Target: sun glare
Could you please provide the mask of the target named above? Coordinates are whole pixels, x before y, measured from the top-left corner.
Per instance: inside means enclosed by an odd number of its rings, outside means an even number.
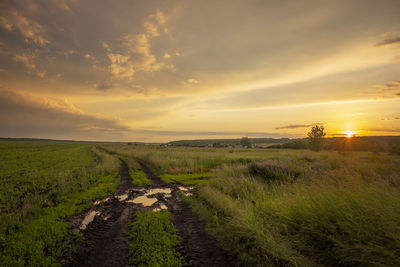
[[[356,134],[356,131],[344,131],[344,135],[345,134],[347,138],[351,138],[352,137]]]

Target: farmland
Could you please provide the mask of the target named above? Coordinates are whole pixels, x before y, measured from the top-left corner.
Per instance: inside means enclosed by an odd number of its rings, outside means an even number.
[[[209,260],[200,254],[213,253],[212,263],[246,266],[284,265],[293,266],[379,266],[394,266],[400,264],[400,156],[387,153],[355,152],[345,154],[332,151],[315,152],[304,150],[169,147],[116,144],[89,144],[53,142],[19,142],[5,141],[0,144],[1,154],[1,241],[1,261],[15,265],[60,265],[72,262],[81,265],[96,262],[81,257],[95,257],[103,247],[92,248],[81,245],[93,239],[104,247],[113,243],[113,226],[127,229],[119,233],[131,245],[118,253],[132,265],[154,266],[154,259],[163,259],[165,266],[193,265]],[[74,219],[90,213],[97,214],[93,222],[85,229],[76,230],[73,226]],[[148,205],[135,204],[138,199],[155,201]],[[111,230],[100,235],[98,229],[104,229],[108,224]],[[196,229],[190,233],[186,229]]]

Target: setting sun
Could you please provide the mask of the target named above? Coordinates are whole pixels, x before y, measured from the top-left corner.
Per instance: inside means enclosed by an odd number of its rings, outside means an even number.
[[[356,133],[356,131],[344,131],[344,133],[348,139],[349,138],[354,137],[354,136]]]

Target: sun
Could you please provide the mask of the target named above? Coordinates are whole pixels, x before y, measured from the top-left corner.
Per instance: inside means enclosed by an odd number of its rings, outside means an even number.
[[[347,138],[349,138],[354,137],[354,136],[356,133],[356,131],[344,131],[343,133],[345,134]]]

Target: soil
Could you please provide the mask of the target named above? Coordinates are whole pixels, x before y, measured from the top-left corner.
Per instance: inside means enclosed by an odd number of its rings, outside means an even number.
[[[120,184],[115,194],[93,206],[87,214],[94,211],[98,211],[98,216],[94,217],[93,221],[87,225],[86,229],[79,229],[85,215],[82,215],[73,222],[73,231],[81,231],[85,240],[80,243],[74,256],[67,266],[129,266],[128,254],[129,250],[128,224],[133,220],[134,213],[139,210],[151,210],[155,211],[163,209],[167,206],[172,215],[172,220],[183,242],[177,247],[177,251],[183,256],[187,265],[192,266],[235,266],[235,259],[218,247],[216,243],[205,230],[205,226],[191,210],[188,204],[179,197],[179,189],[184,189],[187,194],[192,188],[183,188],[177,184],[166,184],[158,177],[144,164],[140,163],[141,167],[153,184],[144,188],[134,188],[127,164],[122,162],[120,173]],[[156,198],[157,202],[150,207],[144,207],[140,204],[134,204],[133,200],[142,196]],[[171,194],[161,193],[148,193],[162,191],[149,189],[171,188]]]

